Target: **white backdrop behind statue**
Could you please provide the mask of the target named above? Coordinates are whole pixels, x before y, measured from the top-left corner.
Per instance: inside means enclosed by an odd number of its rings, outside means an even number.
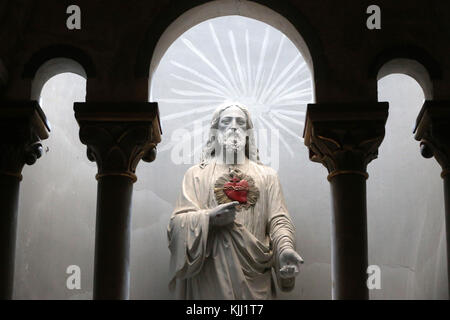
[[[184,172],[199,160],[201,149],[205,144],[212,113],[217,106],[227,101],[234,101],[245,104],[251,113],[261,154],[262,162],[279,171],[280,178],[287,198],[305,198],[303,204],[312,203],[313,194],[323,193],[325,197],[322,205],[317,205],[313,212],[301,212],[301,206],[293,203],[288,209],[293,217],[298,234],[304,234],[311,243],[307,244],[298,241],[298,249],[302,255],[306,247],[317,247],[316,238],[312,236],[318,229],[308,224],[324,225],[322,219],[328,220],[328,190],[325,181],[320,181],[316,186],[324,191],[308,186],[307,181],[312,181],[314,175],[321,173],[321,168],[308,161],[307,151],[301,138],[306,104],[313,100],[312,76],[301,54],[291,41],[277,30],[261,22],[243,17],[229,16],[206,21],[189,30],[173,43],[162,59],[152,80],[151,99],[159,103],[163,133],[163,141],[158,147],[158,156],[154,166],[161,166],[154,180],[169,185],[159,192],[155,184],[151,197],[159,197],[168,209],[154,208],[158,215],[159,231],[168,220],[166,214],[172,212]],[[323,283],[315,288],[317,297],[330,294],[325,289],[330,280],[329,269],[329,251],[313,264],[304,266],[302,274],[297,280],[298,285],[311,278],[310,270],[324,273],[322,278],[314,280]],[[329,232],[325,228],[321,235],[325,240],[327,250],[329,250]],[[302,167],[297,167],[299,156],[310,170],[303,172]],[[286,180],[303,188],[294,190],[282,183]],[[310,222],[302,222],[302,216],[313,216]],[[151,169],[140,166],[138,170],[156,172]],[[286,296],[299,296],[295,293]],[[160,230],[158,236],[164,236]],[[172,174],[166,175],[168,169]]]
[[[249,89],[253,83],[259,93],[268,89],[291,62],[291,67],[280,79],[276,87],[283,87],[283,80],[299,69],[284,85],[284,90],[294,90],[283,102],[295,101],[292,106],[283,105],[276,108],[285,110],[275,115],[270,113],[272,108],[256,103],[252,114],[260,112],[261,119],[254,125],[267,129],[266,145],[260,148],[269,151],[262,161],[277,168],[288,208],[296,228],[297,249],[305,260],[293,292],[278,295],[282,299],[331,299],[330,237],[331,225],[329,188],[324,167],[309,161],[307,149],[301,139],[305,104],[294,100],[306,100],[312,96],[297,96],[311,91],[311,84],[304,82],[298,87],[290,88],[307,79],[308,70],[303,68],[301,57],[293,62],[299,51],[284,38],[277,64],[274,63],[282,37],[273,29],[262,23],[240,17],[222,17],[197,25],[176,41],[163,58],[152,80],[152,101],[159,101],[163,131],[163,140],[156,160],[152,164],[140,163],[137,169],[138,180],[134,187],[132,215],[132,231],[130,265],[131,272],[130,295],[132,299],[169,299],[169,254],[166,231],[167,223],[174,206],[183,175],[191,163],[184,164],[181,150],[186,143],[174,144],[187,132],[192,147],[203,142],[198,136],[191,136],[201,125],[191,121],[201,119],[206,125],[212,112],[194,113],[203,106],[197,100],[222,100],[208,95],[195,96],[194,92],[218,94],[211,81],[223,82],[220,76],[192,50],[194,45],[226,78],[230,76],[212,34],[211,23],[227,60],[236,85],[241,81],[231,39],[235,39],[237,56],[242,76]],[[84,299],[92,297],[96,192],[96,165],[87,161],[85,146],[79,142],[77,124],[73,116],[73,101],[85,101],[85,79],[73,74],[63,74],[50,79],[42,93],[42,106],[54,128],[48,141],[49,151],[34,166],[24,168],[19,207],[14,297],[20,299]],[[386,137],[380,148],[379,157],[368,166],[368,208],[369,263],[379,265],[382,271],[381,289],[371,291],[371,298],[431,299],[447,297],[447,287],[443,197],[440,171],[434,159],[423,159],[412,133],[413,124],[423,101],[423,93],[415,81],[404,75],[391,75],[379,81],[379,101],[390,101],[390,113],[386,129]],[[81,290],[67,290],[66,285],[66,267],[75,264],[82,268]],[[278,132],[284,140],[272,145],[271,132]],[[247,61],[252,62],[252,82],[246,77]],[[267,31],[265,58],[260,59]],[[272,157],[271,149],[279,147],[278,157]],[[264,83],[275,66],[270,82]],[[206,73],[207,79],[191,72]],[[251,104],[252,100],[244,95],[245,103]],[[247,38],[250,56],[247,60]],[[191,82],[202,82],[203,88]],[[179,99],[176,103],[163,99]],[[186,131],[174,131],[183,126]],[[263,129],[261,143],[265,142]]]

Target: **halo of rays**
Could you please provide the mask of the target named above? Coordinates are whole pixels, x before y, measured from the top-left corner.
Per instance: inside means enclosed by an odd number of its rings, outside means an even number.
[[[288,138],[294,138],[298,143],[302,142],[301,134],[303,130],[306,105],[313,101],[313,92],[312,77],[304,59],[296,47],[284,34],[270,26],[255,20],[238,16],[211,19],[192,28],[174,42],[182,43],[183,52],[177,52],[179,57],[184,52],[196,61],[184,61],[176,56],[168,61],[173,71],[169,75],[170,90],[164,89],[164,96],[152,98],[159,102],[162,115],[161,120],[163,126],[171,122],[184,120],[175,127],[190,129],[190,135],[178,141],[165,141],[159,148],[160,152],[168,151],[179,143],[187,143],[189,139],[206,139],[211,117],[215,108],[227,101],[241,102],[249,108],[257,133],[258,129],[279,130],[280,152],[286,151],[289,155],[294,156],[292,145]],[[218,20],[224,18],[233,19],[245,19],[261,25],[263,32],[252,34],[247,27],[242,31],[242,20],[240,26],[229,24],[228,30],[219,32],[215,26]],[[204,35],[201,42],[196,43],[190,33],[201,27]],[[295,52],[289,60],[283,58],[283,53],[288,50]],[[201,151],[200,145],[192,149],[191,156]],[[172,113],[164,114],[165,106],[170,104]],[[202,49],[203,41],[208,42],[208,50]],[[200,64],[202,68],[193,68],[192,63]]]

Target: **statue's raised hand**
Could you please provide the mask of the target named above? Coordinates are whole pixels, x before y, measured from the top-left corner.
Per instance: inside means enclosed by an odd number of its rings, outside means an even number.
[[[210,217],[210,224],[214,226],[224,226],[233,223],[236,215],[236,210],[235,206],[239,204],[238,200],[232,202],[219,205],[210,211],[209,215]]]
[[[300,264],[302,264],[303,260],[300,256],[295,250],[288,248],[281,252],[279,260],[280,264],[280,276],[285,279],[295,277],[299,272],[300,268]]]

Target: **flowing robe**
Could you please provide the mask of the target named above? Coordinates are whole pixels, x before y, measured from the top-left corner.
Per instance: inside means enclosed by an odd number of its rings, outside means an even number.
[[[234,166],[253,178],[260,193],[255,206],[236,212],[235,222],[225,227],[210,226],[208,213],[218,205],[214,193],[214,185],[217,178],[229,172],[229,165],[219,164],[213,161],[202,169],[199,165],[191,167],[185,174],[182,185],[182,191],[170,220],[168,228],[168,238],[171,255],[170,269],[171,279],[169,287],[174,290],[177,299],[271,299],[275,293],[275,288],[272,276],[272,267],[280,288],[284,291],[292,290],[296,278],[282,279],[279,275],[279,254],[286,248],[295,249],[294,228],[287,210],[277,174],[272,168],[256,163],[247,159],[246,163]]]

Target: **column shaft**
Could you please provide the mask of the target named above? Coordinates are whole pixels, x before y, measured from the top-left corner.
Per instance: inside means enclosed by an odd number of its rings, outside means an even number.
[[[369,299],[368,290],[366,285],[367,273],[366,273],[368,262],[367,253],[366,182],[365,177],[357,174],[343,174],[332,177],[330,181],[332,201],[332,299]]]
[[[119,175],[115,176],[110,175],[99,178],[98,185],[96,228],[95,264],[94,279],[94,299],[128,299],[129,295],[129,256],[130,234],[131,201],[132,199],[133,181],[128,177]]]
[[[9,175],[0,174],[0,206],[1,210],[0,219],[0,299],[12,299],[13,291],[13,285],[15,258],[16,236],[19,192],[20,178]]]
[[[446,227],[447,259],[447,269],[448,279],[447,277],[448,285],[448,292],[450,297],[450,175],[448,174],[443,177],[444,183],[444,187],[445,209],[445,221]]]

